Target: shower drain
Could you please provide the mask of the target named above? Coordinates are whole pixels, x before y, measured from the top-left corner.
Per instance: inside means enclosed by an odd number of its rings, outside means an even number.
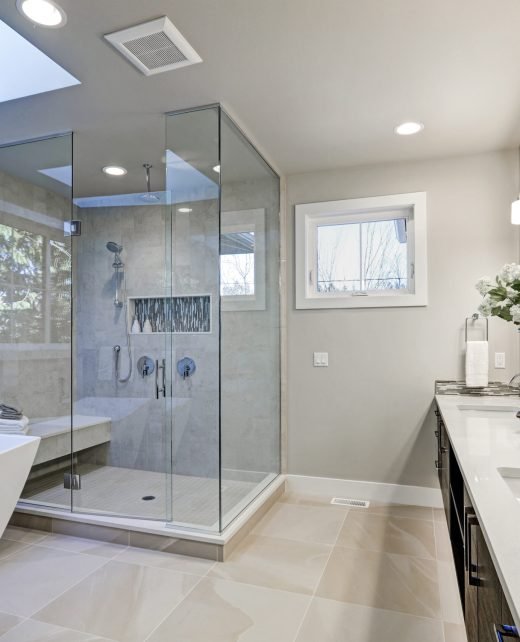
[[[156,497],[152,495],[145,495],[147,496],[143,496],[142,499],[144,501],[151,501],[156,499]]]

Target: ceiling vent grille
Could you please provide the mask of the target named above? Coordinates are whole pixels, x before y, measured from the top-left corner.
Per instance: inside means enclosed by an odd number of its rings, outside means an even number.
[[[201,58],[166,16],[158,19],[123,30],[105,35],[106,39],[121,53],[145,75],[155,74],[202,62]]]

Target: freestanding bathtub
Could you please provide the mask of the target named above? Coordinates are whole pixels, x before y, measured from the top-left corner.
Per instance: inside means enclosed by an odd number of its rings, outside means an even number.
[[[40,438],[36,437],[20,435],[0,434],[0,537],[2,536],[21,494],[37,452]]]

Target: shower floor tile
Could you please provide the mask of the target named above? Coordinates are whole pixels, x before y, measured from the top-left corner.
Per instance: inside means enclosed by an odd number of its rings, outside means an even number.
[[[193,526],[218,529],[219,511],[219,483],[218,479],[179,475],[170,476],[161,473],[108,466],[99,467],[83,465],[81,469],[81,490],[73,493],[74,510],[79,512],[104,513],[149,519],[166,520]],[[222,502],[224,516],[257,494],[259,484],[253,481],[231,480],[222,480]],[[70,501],[70,490],[64,490],[62,480],[54,480],[44,488],[33,490],[32,494],[24,494],[24,498],[49,506],[67,507]],[[154,498],[149,501],[142,498],[150,496]],[[173,489],[173,501],[171,496]]]

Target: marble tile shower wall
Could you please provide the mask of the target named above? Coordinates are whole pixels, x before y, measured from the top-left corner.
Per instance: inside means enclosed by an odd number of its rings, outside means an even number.
[[[17,340],[4,334],[0,340],[0,388],[2,395],[2,401],[23,408],[24,413],[31,418],[65,415],[70,411],[71,394],[70,365],[70,343],[55,344],[48,342],[17,344]],[[59,224],[70,217],[70,202],[59,195],[0,171],[0,224],[20,230],[25,230],[41,235],[46,238],[52,237],[58,240],[64,238]],[[3,304],[0,309],[2,324],[9,323],[8,301],[3,297],[7,295],[6,289],[2,287]],[[53,324],[52,319],[43,317],[42,321]],[[26,334],[22,327],[19,333],[22,337]],[[50,293],[46,290],[45,297]],[[22,278],[21,285],[25,284]]]
[[[211,294],[214,302],[218,300],[218,207],[215,201],[191,203],[192,213],[174,213],[170,228],[169,208],[158,206],[82,209],[78,214],[83,223],[82,236],[76,242],[77,295],[75,299],[77,399],[98,397],[100,408],[107,398],[141,398],[143,405],[114,424],[107,455],[109,464],[156,471],[164,471],[167,433],[164,428],[170,409],[164,399],[155,400],[155,376],[143,379],[134,367],[140,356],[150,356],[153,360],[166,358],[168,375],[173,378],[174,471],[178,474],[218,476],[218,363],[219,349],[217,304],[211,307],[213,333],[177,335],[131,335],[134,370],[128,383],[115,383],[113,345],[121,345],[121,378],[129,372],[125,344],[125,311],[113,305],[115,285],[112,255],[106,249],[107,241],[112,240],[123,245],[122,259],[125,265],[127,291],[128,297],[151,296],[167,296],[171,294]],[[194,358],[198,370],[192,378],[184,379],[175,372],[175,363],[185,356]]]
[[[226,311],[222,313],[221,329],[222,373],[222,468],[243,471],[280,472],[280,301],[279,282],[280,238],[280,203],[279,196],[271,178],[264,180],[249,180],[222,184],[222,211],[239,211],[260,208],[265,210],[266,256],[266,306],[264,310],[237,311]]]

